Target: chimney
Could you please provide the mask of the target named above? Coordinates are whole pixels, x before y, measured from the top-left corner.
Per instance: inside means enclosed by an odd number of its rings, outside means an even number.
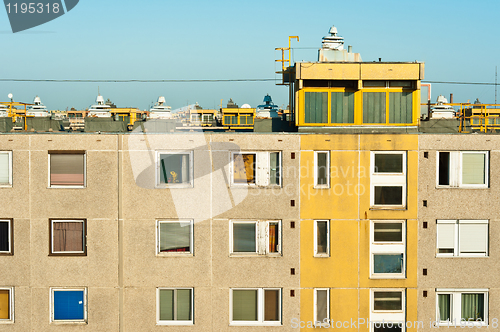
[[[348,47],[348,53],[352,53],[352,47],[350,44]]]
[[[453,103],[453,93],[450,93],[450,103]]]
[[[381,62],[381,60],[383,59],[379,58],[379,62]]]

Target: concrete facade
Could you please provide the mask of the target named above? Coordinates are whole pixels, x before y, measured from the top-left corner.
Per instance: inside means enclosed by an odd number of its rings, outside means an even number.
[[[140,331],[163,330],[217,331],[232,330],[251,331],[272,330],[281,331],[290,330],[288,322],[299,315],[300,300],[299,283],[299,177],[293,172],[299,168],[299,139],[298,135],[180,134],[167,135],[73,134],[24,135],[9,134],[0,136],[0,150],[13,151],[13,187],[0,189],[2,204],[0,217],[13,219],[14,239],[14,255],[0,256],[0,287],[14,287],[14,322],[0,322],[0,330],[13,331],[37,330]],[[274,327],[252,326],[232,327],[230,319],[230,296],[232,288],[281,288],[281,325]],[[264,187],[236,186],[231,183],[231,153],[237,151],[280,151],[281,161],[281,185]],[[230,253],[230,222],[236,220],[255,221],[280,220],[281,251],[279,255],[236,255]],[[157,291],[159,287],[192,288],[194,293],[194,324],[190,326],[157,326]],[[86,188],[48,188],[48,153],[55,150],[68,151],[86,151]],[[49,256],[49,219],[65,219],[87,219],[86,256]],[[156,151],[187,152],[193,155],[193,186],[186,188],[157,188],[156,178]],[[87,291],[87,323],[50,322],[50,287],[85,287]],[[193,254],[186,256],[157,254],[157,220],[193,219]]]
[[[418,319],[424,322],[424,331],[435,330],[429,326],[437,319],[437,291],[442,290],[454,289],[458,292],[484,290],[488,296],[486,313],[488,326],[476,327],[471,329],[492,330],[498,329],[498,318],[500,314],[500,286],[497,272],[500,261],[499,242],[500,232],[497,203],[500,197],[499,189],[500,185],[499,178],[500,152],[499,154],[500,138],[496,135],[469,135],[449,134],[445,135],[430,134],[419,136],[419,221],[418,266]],[[489,156],[487,167],[489,171],[489,183],[487,188],[476,189],[472,188],[440,188],[437,181],[438,151],[486,151]],[[483,257],[438,257],[437,244],[437,220],[488,220],[488,254]],[[423,275],[426,268],[427,275]]]

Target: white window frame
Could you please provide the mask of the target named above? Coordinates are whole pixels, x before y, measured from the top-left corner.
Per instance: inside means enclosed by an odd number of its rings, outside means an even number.
[[[436,188],[451,188],[474,189],[482,189],[489,188],[489,151],[480,150],[482,151],[436,151]],[[484,174],[485,178],[485,184],[462,184],[463,178],[462,170],[463,158],[462,159],[463,154],[484,154],[485,156]],[[446,152],[450,153],[449,185],[439,185],[439,156],[441,152]]]
[[[282,288],[277,288],[268,287],[264,288],[230,288],[230,309],[229,307],[230,314],[230,326],[281,326],[283,318],[282,315],[282,309],[283,295]],[[258,318],[257,321],[233,321],[233,290],[257,290],[257,314]],[[265,314],[265,310],[264,306],[265,302],[265,298],[264,294],[265,290],[279,290],[279,303],[278,307],[280,320],[278,321],[264,321]]]
[[[436,220],[436,257],[489,257],[489,239],[490,233],[489,224],[489,220],[471,220],[461,219],[459,220]],[[462,225],[469,224],[487,224],[487,233],[485,241],[486,243],[486,250],[485,254],[475,253],[461,253],[460,238],[460,227],[461,223]],[[453,236],[454,246],[453,245],[454,253],[439,253],[439,234],[438,229],[440,224],[454,224],[454,232]]]
[[[323,189],[330,188],[330,179],[331,175],[330,164],[330,151],[314,151],[314,188],[319,189]],[[327,175],[327,183],[325,184],[318,184],[318,167],[319,169],[318,160],[318,154],[320,153],[326,153],[327,155],[326,173]]]
[[[466,326],[470,327],[475,326],[477,327],[488,326],[489,318],[489,289],[453,289],[438,288],[436,291],[436,320],[439,326],[460,326],[460,322],[467,324]],[[467,293],[471,294],[475,294],[484,293],[484,313],[485,321],[462,321],[461,314],[461,295]],[[440,321],[439,304],[439,294],[447,294],[451,295],[450,307],[450,321]]]
[[[0,222],[7,222],[8,224],[8,234],[9,246],[9,250],[7,251],[0,251],[0,255],[12,255],[13,253],[13,219],[0,219]]]
[[[282,187],[282,183],[283,179],[282,174],[282,151],[273,150],[271,151],[247,151],[231,152],[230,157],[230,176],[231,186],[242,187]],[[255,161],[256,159],[255,166],[256,167],[255,174],[255,183],[234,183],[234,155],[242,155],[244,154],[256,154]],[[278,172],[279,176],[279,184],[270,184],[270,153],[278,153],[278,162],[279,168]]]
[[[194,219],[180,219],[176,220],[168,219],[159,219],[156,223],[156,255],[159,256],[171,257],[172,256],[194,256]],[[189,223],[189,226],[183,226],[190,228],[190,248],[189,252],[160,252],[160,223]]]
[[[70,220],[60,219],[50,219],[50,225],[51,229],[50,234],[51,235],[50,240],[50,254],[53,255],[72,255],[70,254],[86,255],[87,237],[87,221],[84,219],[74,219]],[[54,251],[54,245],[53,241],[54,235],[54,223],[66,223],[69,222],[78,222],[83,224],[83,237],[82,241],[83,247],[81,251]]]
[[[87,291],[87,287],[50,287],[50,295],[49,293],[50,299],[49,301],[50,305],[50,322],[58,324],[87,324],[88,320],[88,308],[87,304],[88,302],[87,298],[88,296]],[[55,312],[54,311],[54,293],[57,291],[83,291],[83,300],[84,320],[55,320],[54,317]]]
[[[282,242],[282,227],[281,220],[230,220],[230,228],[229,226],[230,236],[230,256],[251,256],[255,255],[262,256],[281,256]],[[234,252],[234,242],[233,224],[255,224],[255,228],[256,240],[255,238],[256,250],[253,252]],[[269,253],[269,223],[278,223],[278,232],[277,236],[278,244],[277,243],[278,252],[274,253]]]
[[[406,327],[405,325],[406,321],[406,293],[405,289],[379,288],[372,288],[370,291],[370,322],[373,322],[370,326],[370,331],[374,331],[374,325],[373,323],[378,322],[391,323],[397,323],[401,322],[402,327],[401,332],[404,332]],[[401,310],[374,310],[374,292],[401,292],[402,295],[401,300]]]
[[[371,220],[370,225],[370,279],[406,279],[406,220]],[[392,254],[394,255],[403,254],[402,272],[400,274],[386,273],[375,273],[374,268],[374,257],[378,254]],[[402,224],[402,242],[375,242],[374,238],[375,226],[373,226],[378,223],[393,223]]]
[[[83,178],[84,176],[83,186],[57,185],[51,185],[51,171],[50,173],[51,165],[51,158],[50,158],[52,154],[71,154],[73,153],[69,153],[58,153],[54,151],[52,153],[48,152],[48,188],[56,188],[77,189],[87,188],[86,175],[86,168],[87,150],[83,153],[74,153],[72,154],[74,155],[83,155]]]
[[[9,168],[8,173],[9,171],[9,183],[7,184],[0,184],[0,188],[11,188],[13,185],[13,166],[12,151],[0,151],[0,154],[7,154],[9,158],[8,166]]]
[[[155,176],[155,188],[190,188],[194,187],[194,164],[193,151],[165,150],[157,150],[155,156],[156,173]],[[160,154],[175,155],[189,155],[189,177],[190,181],[187,183],[177,183],[167,184],[169,183],[161,184],[160,181],[161,177],[160,170]]]
[[[317,327],[328,327],[330,322],[330,289],[328,288],[315,288],[314,291],[314,310],[313,314],[314,326]],[[327,314],[328,322],[317,321],[317,304],[318,306],[317,299],[317,292],[320,291],[327,291]]]
[[[0,319],[0,324],[11,324],[15,322],[14,317],[15,312],[14,311],[15,308],[14,303],[14,287],[0,287],[0,290],[7,290],[9,293],[9,307],[10,311],[9,318],[7,319]]]
[[[407,192],[407,151],[371,151],[370,158],[371,156],[370,169],[370,206],[375,209],[380,208],[406,208]],[[402,173],[379,173],[375,172],[375,154],[398,154],[403,156],[402,169]],[[402,186],[402,204],[398,205],[375,205],[375,188],[380,186],[385,187],[396,186]]]
[[[314,257],[330,257],[330,220],[314,220],[314,230],[313,234],[314,238]],[[326,222],[327,224],[327,248],[326,253],[318,253],[317,248],[318,250],[317,234],[318,236],[318,222]]]
[[[190,287],[179,287],[175,288],[169,287],[157,287],[157,301],[156,308],[157,306],[156,313],[156,319],[157,325],[170,325],[185,326],[189,326],[194,325],[194,288]],[[177,290],[191,290],[191,320],[174,320],[170,321],[164,320],[160,320],[160,290],[174,290],[174,307],[175,305],[174,311],[176,310],[177,302]],[[175,313],[174,316],[175,318]]]

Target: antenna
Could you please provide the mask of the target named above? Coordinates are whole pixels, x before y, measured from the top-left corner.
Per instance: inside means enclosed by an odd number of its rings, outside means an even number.
[[[495,104],[497,104],[497,65],[495,68]]]

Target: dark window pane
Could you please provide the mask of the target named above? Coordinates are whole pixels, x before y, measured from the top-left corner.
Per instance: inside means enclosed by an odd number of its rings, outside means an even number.
[[[374,254],[374,273],[402,273],[403,256],[402,254],[398,255],[378,254]]]
[[[189,154],[160,154],[160,184],[190,183],[190,176],[189,171],[190,165]]]
[[[305,110],[304,108],[305,116],[305,123],[328,123],[328,92],[305,92],[304,102]]]
[[[277,253],[278,251],[278,244],[279,238],[278,223],[270,223],[269,226],[269,252],[272,253]]]
[[[85,154],[50,154],[50,186],[84,186],[84,162]]]
[[[384,154],[376,153],[375,156],[375,170],[374,168],[375,173],[403,173],[403,154]]]
[[[191,294],[192,290],[190,289],[181,289],[177,290],[177,315],[176,320],[190,321],[192,318],[192,312],[191,307],[192,309],[191,301],[192,297]]]
[[[233,290],[233,321],[257,321],[258,317],[257,306],[258,303],[257,298],[257,290]]]
[[[233,252],[256,252],[256,223],[233,223]]]
[[[264,321],[279,321],[280,319],[279,315],[280,305],[280,290],[265,290],[264,293],[265,300],[264,309]]]
[[[10,248],[9,242],[10,244],[10,231],[9,222],[3,221],[1,222],[0,223],[0,252],[8,252],[10,251],[9,246]]]
[[[316,302],[317,300],[316,307],[317,305],[316,312],[316,321],[323,322],[325,318],[328,318],[328,291],[326,290],[317,290],[316,293]]]
[[[324,185],[328,184],[328,160],[327,162],[328,153],[317,153],[317,184],[320,185]]]
[[[400,325],[396,322],[392,323],[379,323],[381,324],[375,323],[374,326],[374,332],[401,332],[402,330],[402,325]]]
[[[402,242],[403,237],[402,230],[402,223],[380,223],[376,222],[378,223],[374,223],[374,242]]]
[[[53,242],[53,252],[84,252],[84,222],[53,222],[52,240]]]
[[[484,294],[480,293],[475,294],[461,294],[461,318],[467,321],[484,321]]]
[[[328,225],[327,221],[317,221],[317,253],[321,254],[322,253],[327,253],[328,229]]]
[[[165,320],[169,321],[174,320],[174,290],[170,290],[162,289],[159,291],[159,295],[160,299],[159,300],[160,320]]]
[[[190,252],[190,237],[191,230],[190,223],[186,222],[161,222],[160,225],[160,252]]]
[[[438,307],[439,311],[440,321],[446,321],[451,320],[451,295],[449,294],[438,294]]]
[[[373,189],[375,189],[375,205],[402,205],[403,203],[402,199],[403,195],[403,190],[402,186],[377,186]]]
[[[374,310],[384,310],[391,311],[402,310],[402,292],[374,292]]]
[[[441,253],[449,253],[453,254],[454,253],[454,249],[452,247],[451,249],[439,248],[438,252]]]
[[[438,177],[439,177],[438,181],[439,185],[449,185],[450,183],[450,152],[439,152],[439,173]]]

